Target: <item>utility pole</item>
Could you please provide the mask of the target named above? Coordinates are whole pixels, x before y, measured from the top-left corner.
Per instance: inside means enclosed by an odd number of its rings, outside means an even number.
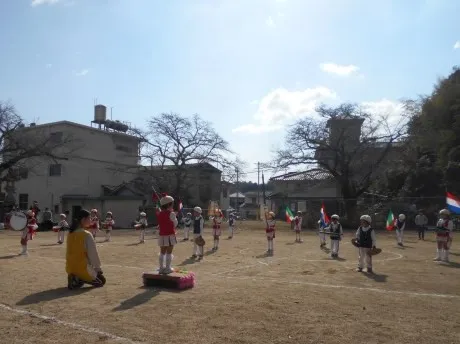
[[[259,207],[259,213],[260,211],[260,162],[258,162],[257,165],[258,176],[257,189],[257,203]],[[261,219],[261,215],[260,213],[260,217]]]
[[[265,188],[264,175],[262,171],[262,179],[263,197],[264,207],[266,204],[266,199]]]
[[[239,214],[239,170],[240,169],[236,168],[236,191],[237,195],[236,200],[236,209]]]

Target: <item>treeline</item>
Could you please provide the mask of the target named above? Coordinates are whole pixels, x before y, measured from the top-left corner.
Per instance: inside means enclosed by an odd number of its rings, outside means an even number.
[[[447,191],[460,196],[460,144],[460,68],[455,67],[449,76],[438,81],[431,95],[423,96],[418,99],[405,101],[406,112],[411,116],[408,127],[405,149],[402,157],[388,168],[385,178],[379,179],[378,186],[379,191],[395,197],[414,197],[416,206],[433,206],[433,199],[442,199]]]
[[[240,182],[239,185],[239,190],[241,193],[250,192],[254,191],[254,192],[258,191],[258,184],[254,182],[249,182]],[[273,183],[269,182],[265,185],[266,192],[267,191],[273,191],[274,189],[274,187]],[[263,192],[262,191],[262,185],[259,186],[259,191]]]

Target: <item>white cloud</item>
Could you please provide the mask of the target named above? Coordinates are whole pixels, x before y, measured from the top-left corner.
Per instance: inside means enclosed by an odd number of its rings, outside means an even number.
[[[320,65],[320,69],[327,73],[334,74],[341,76],[349,76],[355,74],[359,71],[359,67],[358,67],[354,65],[341,65],[333,63],[321,63]]]
[[[266,25],[270,27],[274,27],[275,25],[275,23],[272,17],[273,16],[269,16],[266,21]]]
[[[460,41],[456,41],[453,47],[455,49],[460,49]]]
[[[362,102],[361,105],[363,110],[371,114],[383,117],[387,119],[389,125],[396,125],[401,122],[401,116],[403,112],[404,108],[402,102],[392,101],[384,98],[380,100],[372,102]]]
[[[290,91],[283,88],[279,88],[271,92],[260,100],[257,112],[254,116],[255,123],[243,125],[232,130],[233,132],[256,133],[275,131],[281,128],[292,121],[308,114],[314,113],[316,107],[323,101],[335,99],[337,96],[335,92],[325,87],[316,87],[298,91]]]
[[[46,63],[46,68],[48,68],[48,69],[52,67],[52,64],[48,63],[47,65]]]
[[[45,5],[52,5],[57,3],[61,0],[32,0],[31,5],[31,6],[36,7],[34,6]]]
[[[83,70],[76,72],[75,73],[76,76],[84,76],[88,74],[89,72],[89,70],[87,69],[83,69]]]

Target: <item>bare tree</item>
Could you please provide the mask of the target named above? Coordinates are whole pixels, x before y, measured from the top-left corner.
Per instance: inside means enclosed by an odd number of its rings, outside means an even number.
[[[229,148],[229,144],[217,133],[209,122],[203,120],[197,115],[187,118],[175,113],[164,113],[150,119],[147,130],[133,130],[133,134],[141,137],[143,142],[141,153],[141,159],[146,166],[145,171],[150,173],[159,189],[166,189],[170,184],[174,186],[172,192],[183,199],[187,199],[186,183],[189,165],[195,163],[214,163],[223,167],[231,164],[226,157],[232,153]]]
[[[75,141],[70,137],[62,137],[57,140],[41,130],[29,130],[33,128],[26,128],[21,117],[16,111],[12,104],[0,102],[0,182],[13,182],[19,180],[34,171],[34,167],[38,165],[43,158],[53,160],[51,161],[65,160],[75,147],[70,147],[70,143]]]
[[[237,181],[238,178],[240,181],[244,180],[247,174],[246,172],[247,168],[247,164],[248,163],[237,157],[230,160],[226,160],[221,164],[222,170],[222,180],[233,183]]]
[[[316,118],[309,117],[299,120],[289,128],[285,141],[285,147],[277,151],[274,165],[279,169],[285,169],[295,167],[318,167],[327,171],[339,186],[341,194],[344,200],[346,213],[349,221],[356,221],[357,198],[367,190],[380,170],[384,168],[383,163],[389,159],[391,153],[404,137],[406,132],[406,121],[403,120],[396,124],[390,124],[388,115],[372,115],[364,111],[358,106],[354,104],[343,104],[335,108],[322,105],[316,110],[320,117]]]

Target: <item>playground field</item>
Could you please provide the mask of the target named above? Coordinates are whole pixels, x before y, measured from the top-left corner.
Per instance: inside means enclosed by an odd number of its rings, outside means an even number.
[[[148,232],[145,244],[138,244],[138,234],[133,230],[113,231],[112,242],[104,243],[102,236],[97,241],[107,285],[97,290],[89,286],[77,291],[66,290],[65,245],[56,244],[56,232],[39,233],[29,245],[29,257],[18,256],[20,233],[0,230],[0,344],[89,343],[199,343],[205,344],[228,343],[318,343],[332,344],[415,343],[419,344],[460,343],[460,246],[454,237],[450,264],[433,262],[435,247],[433,234],[427,234],[427,241],[418,241],[415,232],[406,233],[406,247],[398,247],[393,233],[377,232],[378,245],[384,252],[374,257],[374,275],[356,272],[357,250],[349,243],[355,232],[346,232],[340,248],[340,259],[332,260],[326,251],[320,249],[317,235],[311,230],[303,234],[304,243],[294,243],[294,235],[285,224],[278,225],[274,257],[265,257],[266,239],[260,222],[241,222],[233,239],[229,240],[223,234],[219,250],[213,254],[210,229],[206,228],[206,255],[200,263],[191,259],[192,241],[181,242],[175,247],[173,265],[195,272],[197,281],[195,288],[180,292],[143,288],[141,272],[157,269],[158,251],[155,233]]]

